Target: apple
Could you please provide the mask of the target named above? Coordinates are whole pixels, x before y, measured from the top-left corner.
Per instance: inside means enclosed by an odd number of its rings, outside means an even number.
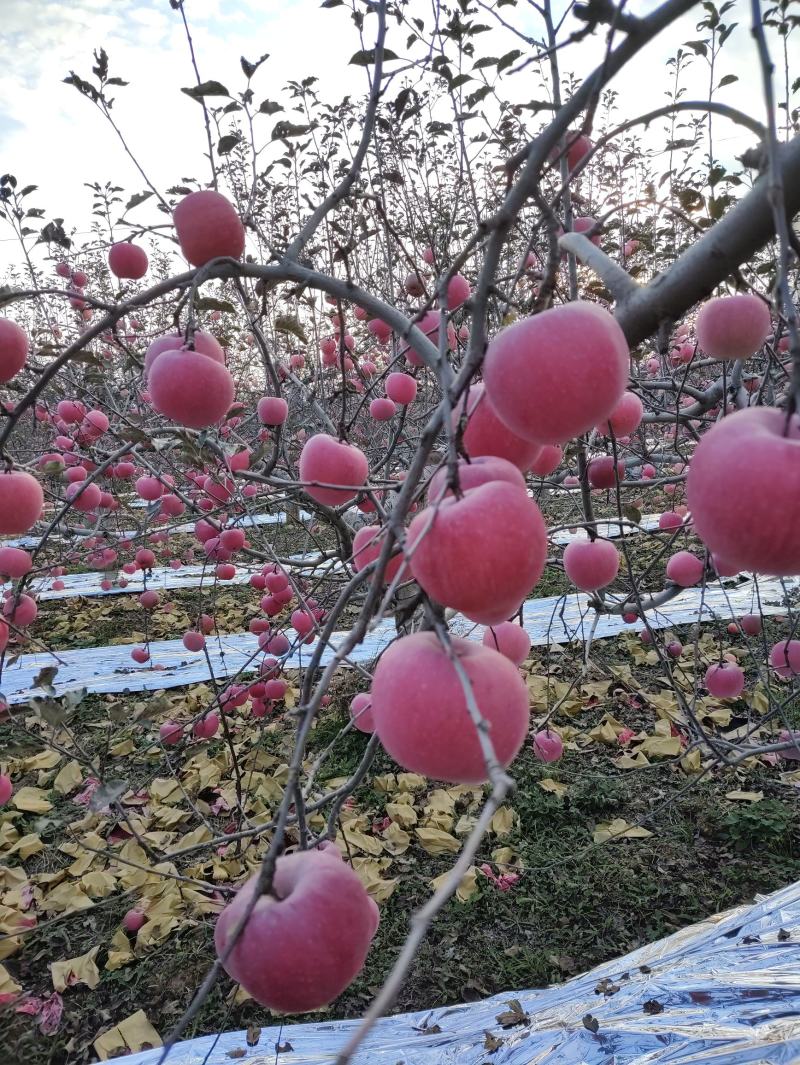
[[[481,784],[489,778],[476,729],[469,716],[464,689],[458,671],[433,633],[422,632],[399,638],[380,658],[374,672],[371,692],[374,727],[387,753],[405,769],[448,783]],[[527,688],[515,666],[503,655],[479,643],[452,636],[450,646],[469,684],[478,710],[489,725],[492,744],[500,765],[508,766],[521,747],[527,731],[529,712]]]
[[[244,250],[245,234],[241,221],[233,205],[221,194],[213,190],[200,190],[185,196],[174,209],[173,220],[183,256],[193,265],[199,267],[211,260],[220,257],[239,258]]]
[[[624,393],[629,371],[629,350],[623,332],[611,314],[596,304],[577,301],[521,320],[500,331],[489,344],[483,366],[483,375],[487,394],[500,420],[519,436],[543,444],[564,443],[610,417]]]
[[[716,297],[704,303],[697,315],[696,330],[698,345],[706,355],[716,359],[742,359],[750,357],[760,349],[771,331],[770,306],[756,295],[748,293],[740,293],[732,296]]]
[[[365,483],[369,472],[368,462],[363,452],[353,445],[338,441],[329,435],[320,433],[309,438],[303,446],[299,461],[299,476],[304,485],[304,491],[314,500],[328,506],[338,506],[353,500]]]
[[[529,469],[540,454],[541,446],[525,439],[508,429],[498,416],[486,394],[484,386],[479,384],[471,387],[468,394],[460,399],[452,414],[452,425],[458,425],[466,411],[468,416],[462,438],[463,448],[471,459],[489,455],[506,459],[522,471]]]
[[[687,475],[687,500],[697,533],[711,552],[740,570],[783,576],[800,575],[800,538],[796,531],[800,524],[800,418],[794,416],[788,420],[783,412],[774,408],[754,407],[737,411],[718,422],[702,437],[694,452]]]
[[[379,922],[378,906],[368,895],[357,874],[330,849],[302,851],[277,858],[271,894],[262,894],[257,900],[238,939],[227,954],[235,928],[243,921],[257,889],[258,876],[252,877],[220,914],[215,929],[216,950],[229,975],[263,1006],[280,1013],[301,1013],[319,1009],[340,995],[361,971]]]
[[[617,576],[621,560],[618,549],[609,540],[597,539],[593,541],[573,541],[565,548],[563,556],[564,569],[567,576],[578,589],[585,592],[596,591],[610,584]]]
[[[510,617],[541,576],[547,556],[546,528],[538,505],[523,491],[506,481],[495,481],[470,489],[461,498],[447,497],[416,515],[408,529],[408,544],[411,551],[411,572],[425,592],[442,605],[458,610],[475,622],[492,626]]]
[[[483,645],[497,651],[518,667],[525,661],[531,650],[531,638],[522,626],[509,620],[490,627],[485,630],[482,640]]]

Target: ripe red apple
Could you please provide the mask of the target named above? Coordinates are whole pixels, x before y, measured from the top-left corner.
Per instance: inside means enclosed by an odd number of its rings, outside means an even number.
[[[379,923],[378,907],[367,893],[356,873],[331,850],[302,851],[277,858],[271,895],[260,895],[242,933],[224,963],[227,972],[260,1004],[278,1013],[297,1013],[320,1009],[341,994],[360,972]],[[235,927],[242,921],[258,885],[255,876],[246,883],[219,916],[214,932],[217,955],[223,958]]]
[[[453,311],[460,307],[469,298],[471,290],[468,280],[462,274],[455,274],[448,283],[447,288],[447,307],[448,311]]]
[[[139,909],[134,908],[126,912],[122,920],[122,925],[125,930],[132,933],[137,932],[144,924],[146,920],[145,914]]]
[[[494,626],[488,627],[484,633],[482,640],[483,645],[497,651],[518,667],[525,661],[531,651],[531,638],[522,626],[514,622],[506,621]]]
[[[354,727],[362,732],[370,734],[375,731],[375,725],[371,709],[371,695],[368,693],[359,693],[351,700],[349,708]]]
[[[489,455],[506,459],[522,471],[529,469],[540,453],[541,445],[522,438],[508,428],[500,419],[487,396],[483,385],[479,384],[471,387],[467,396],[461,398],[452,415],[453,426],[457,425],[466,410],[468,417],[462,439],[463,447],[471,459]]]
[[[771,649],[769,658],[770,664],[777,674],[784,679],[800,677],[800,640],[791,639],[778,642]]]
[[[288,406],[287,401],[280,397],[266,396],[260,399],[257,406],[257,410],[258,416],[262,423],[266,425],[276,426],[284,424],[288,416]]]
[[[31,570],[33,563],[30,554],[22,549],[11,547],[0,547],[0,573],[12,579],[19,579]]]
[[[396,413],[397,408],[392,400],[387,397],[377,397],[371,401],[369,408],[370,416],[377,421],[389,421]]]
[[[760,615],[748,614],[741,618],[740,623],[742,631],[747,635],[752,636],[756,636],[760,634],[762,630],[762,619]]]
[[[760,349],[771,331],[770,307],[755,294],[740,293],[732,296],[715,297],[704,303],[697,315],[696,330],[698,345],[706,355],[716,359],[741,359],[750,357]]]
[[[666,567],[666,578],[683,587],[690,587],[701,582],[705,568],[704,561],[688,551],[678,551],[669,558]]]
[[[121,242],[110,246],[108,257],[110,271],[121,279],[139,280],[146,274],[148,267],[148,257],[144,249],[131,243]]]
[[[620,554],[614,544],[607,540],[598,539],[594,541],[573,541],[565,548],[563,556],[564,569],[567,576],[578,589],[586,592],[595,591],[608,585],[616,578],[620,563]]]
[[[26,472],[18,470],[0,472],[0,534],[20,534],[28,532],[39,518],[44,502],[43,491],[38,481]]]
[[[174,350],[161,353],[151,367],[149,382],[150,395],[154,408],[174,421],[194,429],[206,428],[220,421],[228,411],[234,399],[235,388],[233,378],[227,369],[212,359],[187,350]]]
[[[304,484],[304,491],[316,501],[329,506],[336,506],[352,501],[365,484],[369,470],[368,462],[364,453],[354,446],[337,440],[326,434],[316,434],[307,440],[302,449],[299,461],[299,475]],[[322,485],[335,485],[343,487],[322,487]]]
[[[491,625],[504,621],[511,616],[542,575],[547,553],[546,529],[539,508],[525,492],[507,482],[495,481],[471,489],[459,499],[448,497],[418,514],[408,527],[408,545],[412,549],[411,570],[420,585],[437,602],[462,612],[474,622]]]
[[[635,431],[641,423],[644,411],[642,400],[634,392],[625,392],[613,410],[608,420],[596,426],[597,432],[610,437],[612,429],[615,437],[627,436]]]
[[[499,418],[518,436],[544,444],[563,443],[609,418],[624,393],[629,371],[629,350],[623,332],[611,314],[596,304],[577,301],[519,321],[500,331],[489,344],[483,366],[484,381],[489,398]]]
[[[533,747],[535,756],[541,761],[546,762],[553,762],[558,760],[562,757],[563,751],[563,741],[561,737],[557,732],[546,729],[536,733],[533,739]]]
[[[603,456],[591,460],[588,466],[588,478],[592,487],[599,489],[609,489],[615,487],[617,481],[623,482],[625,473],[625,460],[619,460],[615,463],[613,456]]]
[[[687,501],[691,511],[696,532],[710,550],[738,569],[780,576],[800,574],[800,467],[800,418],[794,416],[788,423],[784,413],[774,408],[754,407],[738,411],[717,422],[701,439],[694,452],[687,476]]]
[[[377,734],[388,754],[406,770],[451,783],[478,784],[487,781],[487,772],[476,729],[469,716],[464,690],[457,670],[433,633],[421,632],[397,640],[379,659],[371,688],[373,717]],[[451,637],[451,648],[468,680],[479,712],[490,725],[490,737],[500,764],[507,767],[519,751],[528,729],[528,691],[516,667],[504,656],[482,644]]]
[[[366,525],[357,530],[353,539],[353,549],[352,560],[353,568],[358,572],[365,568],[368,564],[378,557],[383,548],[384,532],[380,526],[372,525]],[[402,554],[399,554],[389,560],[384,573],[384,584],[390,584],[403,565],[404,560]]]
[[[191,264],[198,267],[217,257],[239,258],[244,250],[245,234],[241,221],[233,205],[221,194],[213,190],[201,190],[189,194],[177,204],[172,215],[183,255]]]
[[[393,372],[388,375],[385,382],[386,394],[394,402],[401,405],[407,405],[413,402],[417,393],[417,384],[416,379],[407,374],[399,372]]]
[[[481,485],[495,481],[504,481],[525,491],[526,487],[524,478],[517,467],[505,459],[491,455],[484,455],[467,461],[458,461],[458,475],[459,487],[462,493]],[[448,470],[444,465],[435,472],[430,481],[428,489],[428,497],[431,502],[435,502],[444,494],[450,494],[447,488]]]
[[[744,689],[745,679],[744,671],[737,665],[727,662],[710,665],[705,674],[704,683],[710,694],[716,698],[727,699],[738,698]]]
[[[13,793],[13,784],[10,776],[4,774],[0,774],[0,807],[4,806],[8,801]]]
[[[530,472],[539,477],[545,478],[555,471],[561,463],[563,458],[563,451],[560,445],[549,445],[545,444],[530,466]]]
[[[0,318],[0,383],[9,382],[23,368],[27,359],[29,342],[27,335],[21,327],[11,320],[4,318]]]

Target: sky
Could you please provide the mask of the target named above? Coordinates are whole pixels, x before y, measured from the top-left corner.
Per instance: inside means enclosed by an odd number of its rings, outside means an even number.
[[[84,234],[89,230],[91,199],[84,182],[110,180],[132,193],[144,186],[99,113],[62,79],[73,69],[84,77],[90,72],[93,48],[104,47],[110,57],[111,73],[131,83],[117,92],[114,113],[134,151],[160,189],[178,182],[182,175],[205,173],[201,108],[179,90],[195,82],[181,19],[163,0],[2,0],[0,88],[0,172],[14,172],[20,183],[40,186],[32,201],[45,208],[47,217],[62,216]],[[284,82],[314,74],[323,100],[337,101],[346,93],[358,96],[367,90],[366,71],[347,62],[362,45],[345,7],[321,11],[318,0],[185,0],[202,80],[216,79],[232,90],[243,85],[239,56],[254,60],[266,51],[270,56],[255,78],[256,98],[275,97]],[[694,26],[702,12],[699,7],[664,34],[612,84],[620,93],[620,112],[623,118],[663,104],[666,60],[683,42],[699,37]],[[741,23],[724,50],[717,78],[734,73],[740,80],[720,91],[720,99],[764,119],[760,78],[748,29],[749,0],[737,0],[725,19]],[[591,70],[602,55],[603,34],[562,54],[562,69],[581,74]],[[481,54],[499,54],[520,43],[501,29],[482,35]],[[531,71],[508,79],[507,93],[514,98],[537,97],[536,77]],[[718,129],[720,149],[732,156],[753,142],[728,126]],[[702,97],[707,85],[707,66],[699,59],[694,62],[688,95]],[[528,8],[503,6],[500,11],[506,19],[527,18],[526,32],[538,35],[540,30]],[[0,235],[0,271],[19,255],[4,231]],[[407,10],[431,23],[431,6],[423,0],[410,0]],[[627,9],[642,15],[657,6],[655,0],[631,0]],[[394,30],[387,44],[404,55],[406,29]],[[553,0],[557,15],[566,1]]]

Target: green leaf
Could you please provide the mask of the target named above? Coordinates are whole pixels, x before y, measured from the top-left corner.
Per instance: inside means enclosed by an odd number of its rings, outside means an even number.
[[[265,53],[257,60],[253,63],[248,61],[244,56],[240,57],[241,68],[249,81],[263,62],[269,58],[269,54]]]
[[[376,59],[376,49],[362,50],[356,53],[349,61],[349,65],[369,66],[374,64]],[[394,60],[399,58],[391,49],[384,48],[383,53],[383,61]]]
[[[259,107],[259,113],[271,115],[283,110],[281,105],[266,98]]]
[[[212,311],[217,310],[226,313],[236,313],[235,308],[229,301],[217,299],[212,297],[200,297],[195,302],[195,308],[200,311]]]
[[[513,49],[502,57],[497,64],[497,72],[499,73],[511,66],[516,60],[522,56],[522,52],[517,49]]]
[[[295,336],[304,343],[308,343],[307,335],[297,318],[289,315],[283,315],[277,317],[274,322],[274,327],[276,331],[290,334]]]
[[[145,201],[153,195],[152,191],[146,189],[146,191],[132,195],[125,208],[125,212],[127,212]]]
[[[273,129],[271,136],[272,140],[281,139],[286,139],[301,136],[311,131],[315,126],[315,124],[310,124],[298,125],[288,121],[279,121]]]
[[[189,88],[182,88],[181,91],[193,99],[198,100],[208,96],[229,96],[228,90],[219,82],[211,80]]]
[[[718,88],[721,88],[727,85],[734,83],[738,81],[738,76],[728,74],[723,77],[718,84]]]
[[[236,133],[223,136],[220,140],[217,147],[218,153],[221,155],[225,155],[230,153],[236,145],[240,142],[242,138],[240,134]]]

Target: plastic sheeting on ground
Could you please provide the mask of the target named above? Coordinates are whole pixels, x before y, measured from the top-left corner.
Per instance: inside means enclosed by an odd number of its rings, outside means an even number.
[[[158,690],[206,681],[210,677],[204,654],[186,652],[181,640],[150,642],[150,662],[140,666],[130,658],[131,644],[57,652],[40,652],[24,655],[3,669],[0,692],[11,705],[45,693],[34,683],[44,667],[59,666],[53,685],[57,695],[86,687],[94,693]],[[534,645],[558,644],[588,638],[594,625],[594,638],[605,638],[633,628],[616,615],[596,616],[584,594],[528,600],[523,607],[523,623]],[[751,579],[737,585],[686,589],[664,607],[647,612],[651,626],[658,629],[720,617],[726,619],[756,610],[756,584]],[[260,657],[257,637],[247,632],[207,640],[207,649],[215,676],[221,678],[256,669]],[[369,663],[397,634],[393,619],[386,619],[374,628],[347,658],[351,662]],[[785,611],[786,587],[797,587],[795,583],[764,579],[758,583],[761,612],[773,615]],[[453,633],[480,640],[484,630],[458,615],[449,622]],[[308,663],[314,645],[304,645],[290,653],[284,661],[292,669]],[[321,665],[328,664],[346,633],[335,633],[322,654]]]
[[[101,587],[102,582],[114,578],[116,571],[97,571],[64,575],[58,579],[65,585],[62,589],[52,589],[53,579],[49,577],[37,578],[32,582],[32,591],[43,601],[81,596],[98,597],[140,593],[147,587],[156,591],[186,589],[212,583],[214,579],[214,566],[207,564],[173,567],[157,567],[149,572],[146,579],[142,570],[126,577],[126,587],[121,587],[114,582],[109,590]],[[319,551],[290,556],[284,563],[305,570],[308,576],[317,576],[344,569],[343,564],[326,562],[314,570],[303,565],[311,559],[319,557]],[[251,575],[260,571],[262,566],[253,564],[237,564],[235,577],[223,584],[246,584]],[[588,538],[585,529],[576,529],[573,533],[565,529],[553,535],[552,542],[562,545]],[[623,535],[656,528],[658,524],[658,515],[645,515],[638,526],[623,526]],[[617,538],[620,533],[620,524],[615,522],[597,524],[599,536]],[[271,518],[276,516],[265,515],[260,517]]]
[[[692,926],[596,968],[564,984],[541,990],[509,992],[475,1003],[383,1018],[353,1058],[353,1065],[747,1065],[789,1065],[800,1062],[800,883]],[[248,1048],[245,1031],[200,1038],[176,1045],[167,1056],[167,1065],[228,1065],[233,1060],[252,1065],[330,1065],[357,1025],[356,1020],[262,1028],[257,1046]],[[496,1019],[516,998],[524,1013],[519,1024],[504,1030]],[[129,1065],[157,1065],[163,1053],[156,1049],[124,1058]],[[435,942],[436,925],[428,935]]]
[[[248,515],[238,516],[228,526],[249,527],[270,524],[284,524],[287,520],[284,511],[273,514]],[[42,537],[34,535],[27,535],[18,538],[3,540],[0,546],[34,548],[39,546]],[[141,529],[131,530],[119,530],[112,528],[100,528],[97,535],[109,536],[115,539],[127,539],[135,537],[141,533]],[[191,521],[170,527],[170,531],[176,533],[193,532],[196,521]],[[82,538],[80,534],[67,536],[62,533],[53,532],[47,540],[61,541],[66,540],[77,541]],[[304,521],[311,519],[314,515],[305,511],[299,511],[299,520]],[[94,531],[86,529],[86,536],[95,535]]]

